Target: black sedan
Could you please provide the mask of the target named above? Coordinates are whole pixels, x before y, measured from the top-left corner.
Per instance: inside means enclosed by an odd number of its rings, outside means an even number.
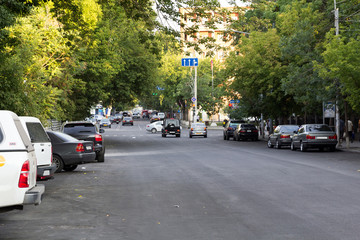
[[[233,140],[238,140],[236,141],[251,139],[254,141],[257,141],[258,139],[258,131],[255,125],[251,124],[244,123],[240,123],[236,128],[234,132],[234,135]]]
[[[72,171],[76,169],[78,165],[86,163],[95,162],[96,153],[94,151],[94,145],[92,141],[82,141],[75,138],[67,134],[59,132],[47,131],[47,133],[51,140],[53,151],[53,161],[56,165],[56,169],[55,172],[60,172],[63,170],[68,171]]]

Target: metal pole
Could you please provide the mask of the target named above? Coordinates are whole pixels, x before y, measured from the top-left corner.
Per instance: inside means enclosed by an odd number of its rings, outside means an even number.
[[[194,119],[194,123],[196,123],[198,114],[197,111],[197,100],[198,102],[197,95],[197,68],[195,65],[195,71],[194,86],[194,91],[195,103],[194,101],[195,107],[195,115],[193,121]]]
[[[338,89],[335,91],[337,91],[336,110],[336,131],[338,144],[337,145],[338,147],[341,146],[340,137],[343,137],[341,136],[340,135],[340,115],[339,108],[338,104],[339,104],[338,100],[339,98]],[[336,6],[336,0],[334,0],[334,10],[335,20],[336,36],[339,35],[339,10]],[[339,87],[337,83],[336,85],[337,89]],[[336,82],[338,82],[338,79],[336,79]]]

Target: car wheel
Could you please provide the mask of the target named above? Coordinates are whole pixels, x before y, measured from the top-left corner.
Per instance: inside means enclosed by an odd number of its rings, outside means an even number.
[[[105,150],[104,148],[103,152],[98,154],[96,159],[97,159],[98,162],[104,162],[105,158]]]
[[[226,136],[226,140],[229,140],[230,138],[227,134]]]
[[[235,134],[233,137],[233,141],[236,141],[237,140],[235,136]]]
[[[111,128],[111,125],[108,127]]]
[[[306,150],[306,148],[303,142],[301,142],[300,145],[300,150],[301,152],[305,152]]]
[[[292,151],[296,151],[296,149],[293,141],[291,141],[291,143],[290,147]]]
[[[192,135],[190,133],[189,138],[192,138]]]
[[[151,128],[151,133],[156,133],[157,131],[154,127],[152,130]]]
[[[180,137],[180,134],[177,134],[176,137]]]
[[[55,172],[57,173],[61,172],[64,167],[64,164],[62,159],[58,156],[57,155],[53,155],[53,163],[55,163],[56,167]]]
[[[331,152],[335,151],[336,150],[336,146],[330,146],[329,149]]]
[[[68,172],[71,171],[75,170],[76,169],[78,165],[66,165],[66,167],[65,165],[63,169]]]
[[[207,138],[207,134],[203,136],[205,137],[203,138]]]
[[[226,137],[224,133],[223,138],[225,141],[226,139]]]
[[[277,139],[275,144],[275,148],[278,149],[282,148],[281,147],[281,146],[278,139]]]
[[[273,148],[273,145],[271,143],[270,137],[267,142],[268,149],[269,148]]]
[[[166,137],[166,134],[162,134],[162,137]]]

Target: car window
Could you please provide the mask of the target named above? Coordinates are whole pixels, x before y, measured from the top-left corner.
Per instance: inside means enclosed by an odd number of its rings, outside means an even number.
[[[160,122],[156,122],[156,125],[161,125],[163,123],[159,121]]]
[[[132,118],[130,117],[125,117],[124,120],[132,120]]]
[[[300,128],[297,126],[282,126],[281,128],[281,132],[293,132],[298,130]]]
[[[44,129],[40,123],[35,122],[27,122],[26,124],[30,137],[32,143],[47,142],[49,142],[50,141]]]
[[[172,125],[179,126],[180,124],[179,125],[179,120],[175,119],[170,119],[166,120],[165,126],[166,125],[167,126],[168,125]]]
[[[307,127],[307,131],[312,132],[330,131],[332,131],[329,126],[325,125],[311,125]]]
[[[242,123],[241,128],[246,129],[256,129],[256,127],[252,124],[243,124]]]
[[[299,133],[303,133],[304,131],[304,127],[301,127],[298,131]]]
[[[240,123],[236,123],[232,122],[228,125],[230,126],[228,127],[237,128],[238,125],[240,125]]]
[[[109,119],[103,119],[102,118],[101,123],[105,123],[109,122]]]
[[[59,132],[53,132],[53,136],[54,135],[63,142],[72,142],[77,141],[79,140],[67,134]]]
[[[64,127],[63,132],[72,135],[70,134],[88,133],[96,133],[96,129],[94,125],[92,124],[66,124]]]

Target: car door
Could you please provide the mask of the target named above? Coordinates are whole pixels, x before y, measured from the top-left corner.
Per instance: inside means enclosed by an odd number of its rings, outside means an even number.
[[[293,140],[294,146],[298,147],[300,144],[301,139],[301,135],[303,135],[303,133],[305,130],[304,131],[305,126],[300,126],[300,127],[297,132],[297,133],[293,135]]]
[[[161,131],[162,129],[162,122],[160,121],[158,122],[156,122],[155,126],[157,131]]]

